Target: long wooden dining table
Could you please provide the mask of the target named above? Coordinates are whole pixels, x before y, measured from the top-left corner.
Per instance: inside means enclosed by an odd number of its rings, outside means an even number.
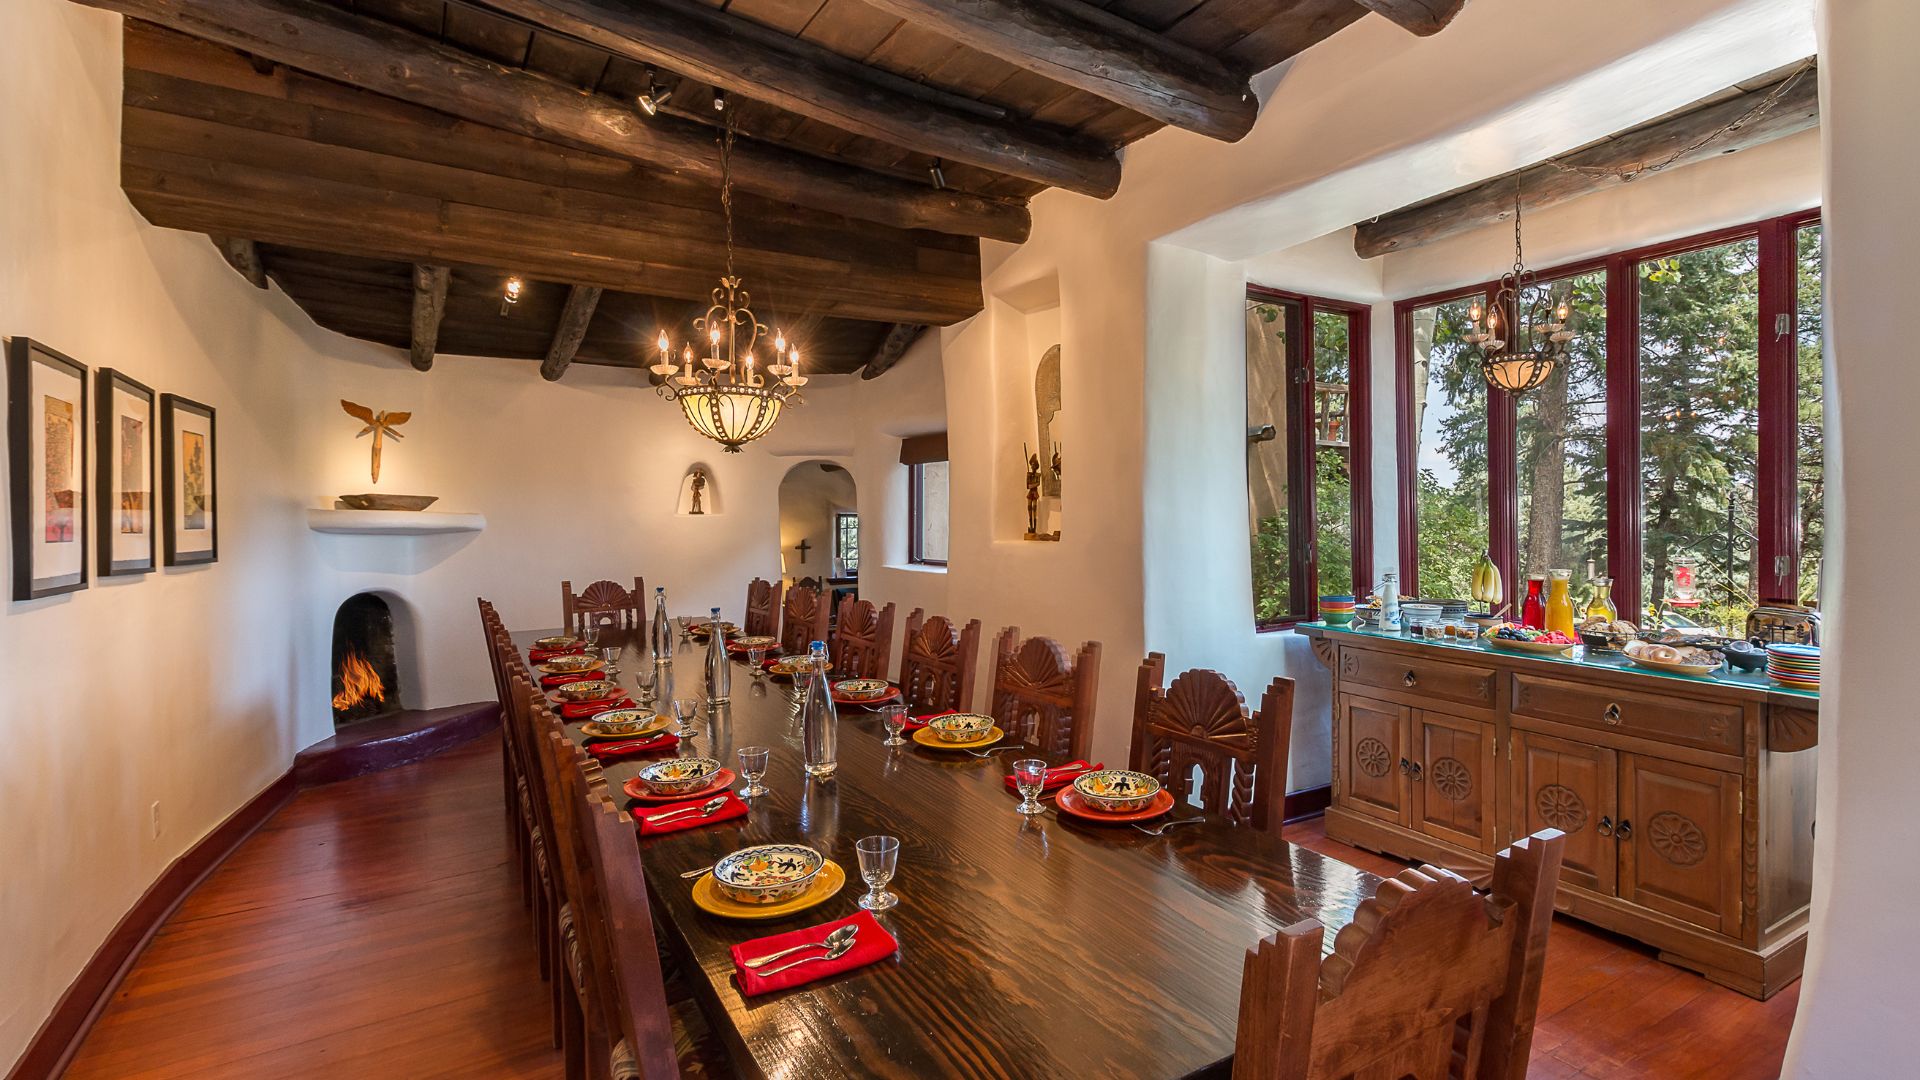
[[[747,817],[638,840],[653,908],[689,975],[695,995],[744,1076],[783,1078],[851,1077],[1162,1078],[1225,1075],[1231,1067],[1244,956],[1256,941],[1309,916],[1327,926],[1326,948],[1381,879],[1272,835],[1209,821],[1150,836],[1128,825],[1090,824],[1056,812],[1024,817],[1004,782],[1016,752],[988,756],[886,745],[879,717],[856,708],[840,710],[837,772],[828,780],[810,779],[803,770],[796,710],[786,682],[755,678],[736,660],[729,705],[703,711],[699,733],[677,752],[710,756],[738,771],[737,748],[756,744],[771,749],[766,786]],[[902,900],[880,920],[900,941],[895,958],[765,997],[743,998],[734,982],[730,945],[852,914],[862,890],[854,844],[875,833],[899,837],[901,848],[891,889]],[[698,909],[682,876],[744,846],[771,842],[805,842],[849,870],[846,887],[818,907],[772,922],[730,921]],[[703,696],[705,647],[681,639],[670,671],[678,698]],[[635,666],[650,663],[641,634],[610,637],[625,648],[619,680],[631,689]],[[604,769],[619,803],[630,802],[618,789],[645,762],[626,761]],[[556,630],[514,633],[523,656],[533,640]],[[663,678],[658,706],[670,701]],[[1199,813],[1182,805],[1175,818]]]

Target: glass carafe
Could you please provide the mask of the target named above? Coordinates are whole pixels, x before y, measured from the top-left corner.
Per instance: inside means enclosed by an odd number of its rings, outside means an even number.
[[[809,671],[801,715],[804,767],[807,774],[817,777],[829,777],[837,767],[837,712],[831,696],[827,672],[828,660],[826,643],[814,640],[809,649]]]
[[[673,634],[664,595],[664,587],[657,587],[654,617],[651,632],[651,648],[653,661],[657,664],[672,663],[674,642]]]
[[[709,623],[709,637],[705,668],[706,694],[708,702],[715,705],[727,703],[730,699],[731,665],[726,654],[726,636],[721,625],[721,608],[711,608],[711,619]]]
[[[1527,588],[1521,610],[1521,625],[1531,628],[1546,629],[1546,577],[1541,574],[1529,574],[1527,582]]]
[[[1545,606],[1545,629],[1559,632],[1572,639],[1575,632],[1573,605],[1570,590],[1571,571],[1567,569],[1554,569],[1549,571],[1548,591]]]
[[[1593,594],[1587,605],[1584,615],[1585,621],[1590,622],[1604,621],[1611,623],[1618,620],[1618,609],[1611,597],[1612,582],[1608,577],[1595,577],[1592,582]]]

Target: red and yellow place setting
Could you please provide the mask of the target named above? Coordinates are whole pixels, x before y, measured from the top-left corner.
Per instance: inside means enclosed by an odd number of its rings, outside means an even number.
[[[912,732],[912,740],[919,745],[936,750],[973,750],[993,745],[1005,738],[1005,731],[995,724],[992,717],[976,713],[954,712],[931,717],[924,726]]]
[[[714,794],[730,786],[737,774],[722,766],[716,759],[705,757],[683,757],[653,762],[643,766],[638,774],[623,785],[623,790],[632,798],[646,802],[673,802]]]
[[[600,713],[580,727],[581,733],[588,739],[614,739],[631,740],[663,733],[673,722],[670,717],[649,710],[625,708],[616,708]]]
[[[738,850],[724,857],[695,881],[690,895],[696,906],[709,913],[727,918],[754,920],[776,919],[815,907],[837,894],[847,879],[843,867],[813,848],[797,844],[765,844]]]
[[[841,679],[830,684],[832,697],[836,704],[865,708],[871,708],[897,700],[901,695],[900,690],[885,679]]]
[[[1083,820],[1116,823],[1132,823],[1156,818],[1170,811],[1175,803],[1172,796],[1152,775],[1126,770],[1091,770],[1076,776],[1070,786],[1062,789],[1055,799],[1060,811]]]

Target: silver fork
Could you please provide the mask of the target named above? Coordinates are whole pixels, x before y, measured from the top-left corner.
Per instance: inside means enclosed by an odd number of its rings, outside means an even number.
[[[997,747],[983,750],[970,750],[965,752],[978,758],[983,758],[999,752],[1010,751],[1022,751],[1027,749],[1021,745]]]
[[[1200,823],[1205,821],[1205,817],[1195,817],[1170,821],[1151,827],[1136,824],[1133,827],[1149,836],[1159,836],[1169,829],[1183,825]]]

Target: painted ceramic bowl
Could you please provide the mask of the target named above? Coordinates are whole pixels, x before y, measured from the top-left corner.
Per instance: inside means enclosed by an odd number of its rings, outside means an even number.
[[[562,635],[543,637],[535,640],[533,644],[535,648],[545,651],[557,650],[568,648],[577,643],[578,639],[571,636]]]
[[[772,648],[778,644],[778,638],[771,636],[759,635],[739,636],[732,639],[731,644],[735,649],[744,650],[758,648]]]
[[[954,713],[929,720],[927,727],[940,742],[963,743],[973,742],[986,737],[994,726],[993,718],[984,714],[970,713]]]
[[[702,757],[687,757],[654,762],[642,767],[638,777],[651,793],[658,795],[680,795],[699,790],[712,784],[721,767],[717,759]]]
[[[578,655],[554,657],[538,665],[538,670],[546,674],[575,674],[597,669],[604,666],[604,662],[596,657]]]
[[[846,699],[857,700],[878,698],[888,695],[892,690],[891,684],[884,680],[876,679],[843,679],[832,684],[834,693]]]
[[[603,712],[593,719],[600,731],[607,735],[636,736],[648,734],[667,728],[673,722],[670,717],[649,710],[629,709],[619,709]]]
[[[697,637],[705,637],[710,633],[713,627],[718,626],[724,635],[731,636],[737,632],[738,628],[737,624],[725,621],[716,623],[709,619],[702,619],[689,624],[688,630],[691,635]]]
[[[619,692],[619,684],[606,680],[586,680],[582,681],[566,683],[560,686],[553,692],[564,701],[580,703],[604,700]]]
[[[773,675],[794,676],[809,671],[810,659],[809,654],[790,654],[780,657],[769,665],[768,670]],[[832,663],[829,659],[827,670],[832,671]]]
[[[1123,770],[1099,770],[1085,773],[1075,778],[1073,786],[1077,794],[1090,805],[1107,812],[1118,813],[1132,812],[1146,808],[1160,791],[1162,786],[1157,779],[1146,773]]]
[[[746,848],[723,857],[713,868],[712,877],[716,889],[727,898],[743,904],[758,905],[776,904],[799,897],[809,889],[825,864],[825,857],[815,849],[795,844],[771,844]]]

